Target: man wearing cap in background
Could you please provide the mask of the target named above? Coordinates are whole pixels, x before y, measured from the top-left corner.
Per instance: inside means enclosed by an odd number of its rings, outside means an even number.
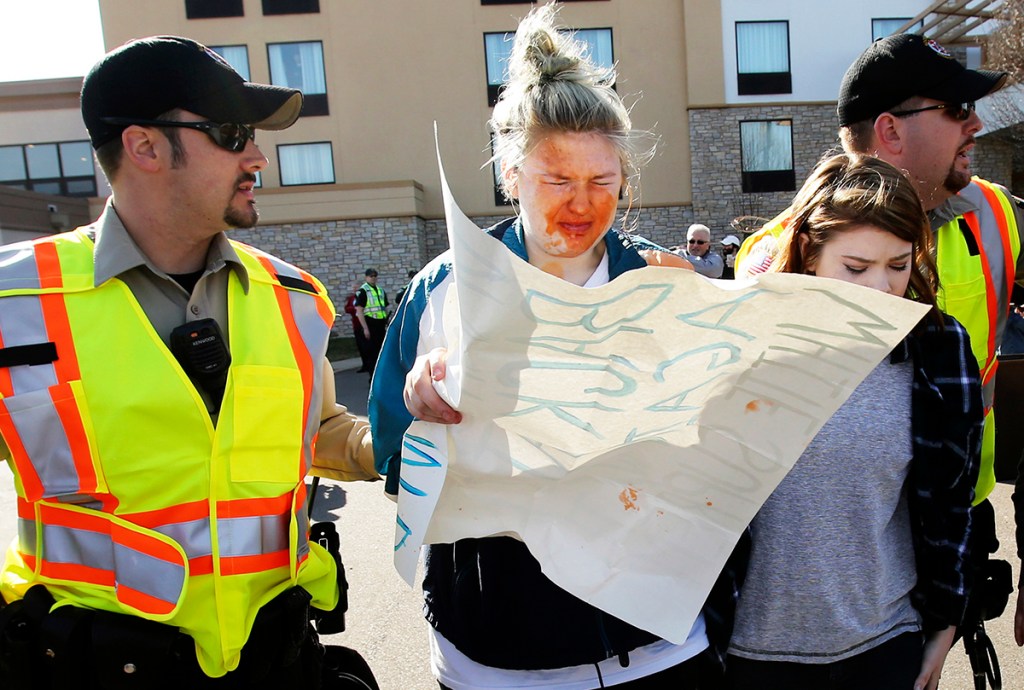
[[[362,328],[364,338],[367,342],[367,364],[371,378],[382,348],[387,329],[389,304],[385,291],[377,285],[378,271],[372,267],[365,271],[365,281],[356,293],[356,316]]]
[[[694,270],[700,274],[710,278],[721,278],[723,270],[723,259],[717,252],[711,251],[711,233],[709,228],[702,224],[693,224],[688,227],[686,248],[683,255],[692,265]]]
[[[721,240],[721,251],[724,264],[723,272],[721,277],[724,279],[733,279],[735,276],[735,268],[736,252],[739,248],[741,244],[737,236],[730,234]]]
[[[974,508],[975,555],[983,562],[996,547],[993,510],[986,499],[995,484],[994,461],[995,432],[992,408],[997,363],[996,354],[1005,327],[1013,284],[1024,279],[1021,262],[1022,203],[1003,187],[970,175],[970,152],[983,125],[975,110],[975,101],[1003,87],[1006,73],[966,69],[936,42],[916,35],[899,34],[876,41],[850,66],[843,79],[838,100],[839,136],[846,151],[874,155],[905,171],[913,183],[930,218],[935,235],[940,307],[965,325],[983,377],[986,416],[981,467]],[[773,261],[775,242],[788,220],[788,210],[746,240],[737,259],[737,276],[761,272]],[[1018,596],[1017,631],[1019,642],[1024,634],[1024,601]]]
[[[324,633],[341,597],[335,554],[310,541],[304,478],[314,462],[336,478],[376,479],[367,426],[335,403],[333,376],[324,355],[335,312],[322,284],[306,272],[261,251],[227,239],[224,229],[255,226],[254,177],[268,162],[254,141],[255,129],[285,129],[297,120],[303,99],[297,90],[246,82],[215,53],[187,38],[156,37],[127,43],[103,57],[83,80],[82,117],[114,194],[94,225],[0,249],[0,457],[14,470],[20,528],[0,575],[0,688],[335,687],[339,657],[319,645],[310,614]]]

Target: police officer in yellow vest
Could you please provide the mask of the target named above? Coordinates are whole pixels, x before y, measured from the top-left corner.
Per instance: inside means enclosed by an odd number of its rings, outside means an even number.
[[[356,316],[363,330],[363,334],[368,344],[368,360],[371,377],[382,347],[387,329],[389,304],[385,291],[377,285],[378,271],[374,268],[368,268],[365,272],[365,281],[356,292]]]
[[[850,66],[843,79],[838,100],[839,134],[845,151],[872,154],[907,172],[923,202],[935,234],[937,267],[940,281],[939,306],[960,321],[968,331],[983,379],[986,420],[981,470],[976,492],[975,524],[980,537],[977,550],[994,549],[994,527],[991,505],[985,500],[996,483],[993,467],[995,433],[992,406],[997,363],[996,355],[1008,315],[1010,296],[1014,283],[1024,281],[1021,252],[1021,233],[1024,227],[1022,203],[999,185],[971,176],[969,155],[983,124],[975,111],[975,101],[1003,87],[1006,73],[966,69],[936,42],[916,35],[900,34],[876,41]],[[737,276],[756,274],[770,265],[789,214],[785,211],[745,241],[737,260]],[[1018,597],[1018,612],[1024,611],[1024,597]]]
[[[214,52],[187,38],[157,37],[127,43],[102,58],[83,81],[82,116],[113,195],[95,224],[39,240],[0,247],[0,456],[14,471],[19,528],[0,575],[0,688],[306,687],[329,687],[334,660],[319,644],[309,616],[334,609],[340,597],[334,556],[309,538],[305,477],[314,463],[338,479],[376,479],[367,427],[335,402],[333,378],[324,354],[335,311],[320,281],[294,265],[225,237],[224,229],[252,227],[258,220],[253,187],[267,160],[254,141],[255,130],[288,128],[299,116],[303,96],[296,90],[246,82]]]

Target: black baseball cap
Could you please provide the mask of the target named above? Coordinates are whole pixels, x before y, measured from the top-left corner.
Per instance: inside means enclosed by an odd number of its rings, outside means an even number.
[[[935,41],[915,34],[896,34],[876,41],[852,64],[843,77],[838,100],[837,112],[840,126],[874,118],[914,96],[929,98],[949,103],[973,102],[1002,87],[1008,75],[1004,72],[965,69],[948,51]]]
[[[196,41],[176,36],[156,36],[130,41],[108,53],[91,69],[84,79],[81,94],[82,115],[93,146],[97,148],[120,135],[125,126],[104,123],[102,118],[129,118],[152,119],[168,111],[180,108],[219,123],[247,124],[259,129],[278,130],[291,126],[299,116],[302,103],[302,92],[292,88],[247,82],[217,53]]]
[[[365,272],[364,276],[377,276],[378,274],[377,270],[373,268],[368,268]]]

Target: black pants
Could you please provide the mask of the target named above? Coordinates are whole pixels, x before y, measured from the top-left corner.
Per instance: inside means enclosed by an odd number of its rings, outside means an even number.
[[[911,690],[921,668],[924,641],[922,633],[905,633],[872,649],[845,660],[823,664],[752,660],[730,655],[727,662],[726,687],[730,690],[866,690]]]
[[[604,687],[612,687],[623,690],[721,690],[723,681],[717,666],[705,652],[674,666],[646,677],[613,686],[595,685],[594,690]],[[440,690],[451,690],[446,686],[439,683]]]
[[[382,347],[387,330],[388,323],[386,318],[380,319],[366,317],[366,322],[370,335],[367,345],[369,367],[371,372],[374,369]]]

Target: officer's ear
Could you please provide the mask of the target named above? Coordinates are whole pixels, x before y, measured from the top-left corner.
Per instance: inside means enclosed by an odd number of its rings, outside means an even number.
[[[874,148],[876,155],[886,158],[885,153],[891,157],[900,155],[904,149],[905,122],[891,113],[886,112],[876,117],[873,128],[875,144]]]
[[[133,166],[148,172],[154,172],[160,168],[160,157],[157,139],[158,134],[157,130],[136,125],[130,125],[121,133],[121,139],[124,150],[123,157],[124,161]]]

